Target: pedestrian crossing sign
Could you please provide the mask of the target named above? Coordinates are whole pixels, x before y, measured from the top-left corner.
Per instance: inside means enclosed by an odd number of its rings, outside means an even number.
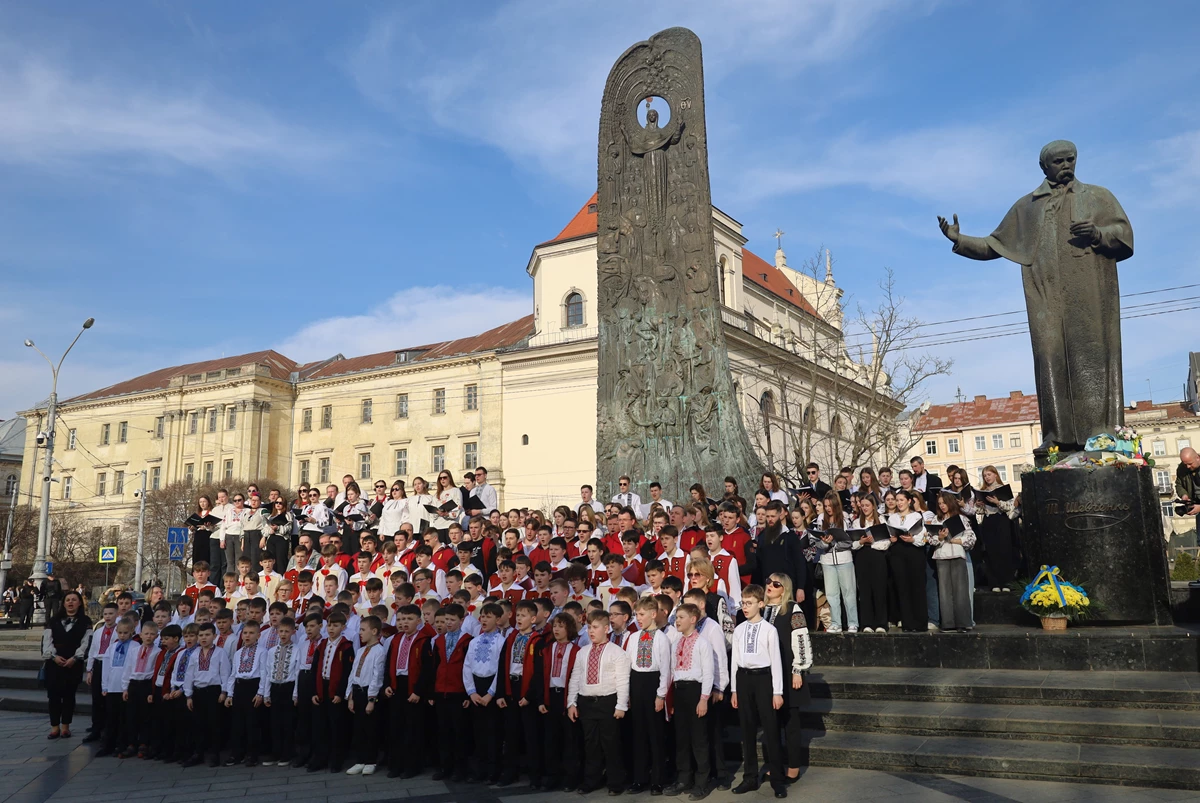
[[[113,564],[117,562],[117,547],[113,546],[101,547],[99,550],[99,558],[98,562],[102,564]]]
[[[169,544],[169,561],[184,561],[184,544]]]

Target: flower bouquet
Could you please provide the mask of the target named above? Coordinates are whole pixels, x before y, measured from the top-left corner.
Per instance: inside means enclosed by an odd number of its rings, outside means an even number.
[[[1050,567],[1043,565],[1034,580],[1026,586],[1020,602],[1023,608],[1032,614],[1039,617],[1045,630],[1065,630],[1069,619],[1087,618],[1092,612],[1091,602],[1085,590],[1060,578],[1058,566]]]

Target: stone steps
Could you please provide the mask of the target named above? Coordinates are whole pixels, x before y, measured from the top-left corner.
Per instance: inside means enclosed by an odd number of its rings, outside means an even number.
[[[1200,711],[1200,676],[1176,672],[1148,672],[936,669],[865,667],[828,667],[809,675],[813,697],[837,699],[921,701],[944,703],[974,703]]]
[[[0,710],[42,713],[48,713],[48,703],[45,690],[38,688],[33,689],[17,688],[0,688]],[[86,731],[86,721],[81,720],[81,716],[90,716],[91,710],[91,695],[82,687],[76,697],[75,712],[76,730],[82,725]]]
[[[899,772],[939,773],[1025,779],[1149,786],[1165,788],[1200,789],[1200,765],[1195,749],[1074,743],[1065,741],[1029,741],[958,736],[930,736],[899,733],[874,733],[827,731],[805,731],[810,764]]]
[[[943,736],[1056,742],[1067,740],[1080,743],[1200,749],[1200,717],[1193,711],[1025,705],[1009,703],[935,703],[905,700],[816,699],[803,713],[802,720],[807,728],[814,730],[867,733],[902,733],[910,735]]]

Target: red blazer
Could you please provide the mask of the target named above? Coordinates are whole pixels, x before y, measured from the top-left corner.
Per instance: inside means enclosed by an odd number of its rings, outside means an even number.
[[[541,676],[542,686],[541,691],[542,695],[540,703],[545,705],[550,697],[550,680],[552,672],[553,656],[555,642],[552,637],[547,636],[541,650]],[[568,687],[579,647],[572,641],[568,646],[566,680],[566,687]]]
[[[352,559],[351,555],[347,553],[338,553],[335,560],[339,566],[349,574],[353,574],[349,572]]]
[[[586,583],[587,587],[594,590],[604,583],[608,580],[608,575],[607,570],[602,563],[599,570],[590,568],[590,563],[586,568],[588,572],[588,577]]]
[[[448,548],[441,548],[434,553],[432,557],[432,565],[444,571],[448,571],[450,567],[451,561],[457,561],[457,552]]]
[[[409,690],[420,695],[425,688],[422,683],[425,679],[423,675],[423,659],[431,637],[432,629],[423,625],[417,632],[410,645],[408,664]],[[397,689],[397,679],[396,668],[398,664],[399,647],[403,636],[397,633],[390,643],[387,655],[387,683],[393,690]]]
[[[445,634],[438,635],[433,643],[433,650],[436,662],[434,690],[439,693],[465,693],[465,688],[463,680],[463,666],[471,638],[470,634],[464,632],[460,637],[452,653],[448,656],[446,652],[446,643]]]
[[[623,578],[635,586],[640,586],[645,585],[645,573],[642,561],[634,560],[628,563],[622,574]]]
[[[694,526],[685,529],[680,533],[678,541],[680,547],[685,553],[690,554],[697,544],[704,542],[704,529]]]
[[[539,546],[528,553],[528,558],[535,569],[539,562],[544,561],[548,563],[551,561],[547,550]]]
[[[183,593],[191,599],[195,603],[200,592],[204,590],[210,590],[215,594],[219,593],[219,589],[211,583],[200,586],[193,583],[186,588]]]
[[[660,557],[659,559],[663,564],[666,574],[672,575],[680,579],[684,584],[685,589],[687,588],[686,567],[688,553],[684,552],[682,557]]]
[[[730,589],[729,580],[729,571],[731,567],[731,555],[717,555],[710,558],[715,571],[715,576],[713,585],[711,590],[716,592],[718,581],[724,581],[726,586],[726,590]]]
[[[341,638],[336,646],[329,679],[323,677],[322,669],[325,653],[329,646],[329,639],[323,639],[313,656],[313,669],[316,696],[322,701],[331,700],[335,697],[345,698],[348,682],[353,669],[354,653],[348,638]]]
[[[499,586],[494,590],[494,594],[498,594],[503,599],[515,604],[515,603],[527,598],[529,594],[523,587],[516,583],[506,591],[502,591]]]
[[[164,680],[160,690],[163,697],[171,692],[171,681],[178,656],[183,651],[184,647],[178,647],[168,656],[165,650],[160,650],[155,665],[155,669],[153,677],[157,677],[158,671],[161,667],[164,660],[167,660],[167,667],[164,676]]]
[[[535,663],[541,637],[541,633],[535,629],[531,633],[526,643],[521,662],[523,666],[519,690],[513,690],[509,671],[512,661],[511,653],[518,632],[514,629],[506,638],[499,659],[499,694],[514,702],[524,698],[528,698],[535,671]]]
[[[729,533],[721,532],[722,547],[738,560],[739,571],[748,574],[746,555],[746,545],[750,542],[751,538],[747,532],[739,526]]]

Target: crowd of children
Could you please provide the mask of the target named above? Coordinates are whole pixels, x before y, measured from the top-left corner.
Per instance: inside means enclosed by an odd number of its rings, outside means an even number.
[[[774,794],[781,799],[798,773],[800,744],[798,705],[807,695],[804,675],[812,659],[804,614],[794,602],[790,576],[773,573],[756,583],[739,574],[737,559],[746,564],[744,544],[728,529],[682,533],[663,519],[650,530],[619,526],[597,538],[588,516],[550,523],[533,516],[502,530],[482,515],[442,531],[428,527],[415,547],[407,526],[382,545],[368,530],[356,534],[360,551],[348,555],[337,533],[298,537],[287,571],[277,572],[273,553],[262,551],[256,572],[245,556],[213,586],[203,560],[193,565],[194,582],[174,603],[160,602],[138,617],[127,594],[106,606],[87,653],[86,671],[94,695],[92,740],[101,741],[100,754],[197,764],[287,766],[322,771],[407,778],[432,770],[433,778],[508,786],[524,775],[536,790],[687,795],[695,801],[731,784],[720,736],[723,720],[736,718],[743,732],[744,774],[734,793],[757,790],[759,729]]]

